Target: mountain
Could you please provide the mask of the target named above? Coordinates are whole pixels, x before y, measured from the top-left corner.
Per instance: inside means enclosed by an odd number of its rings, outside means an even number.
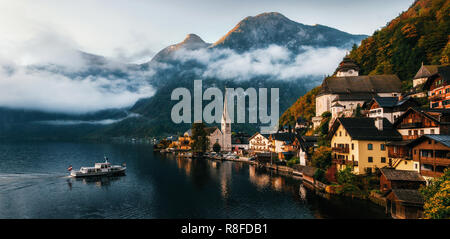
[[[366,35],[352,35],[335,29],[320,25],[310,26],[292,21],[279,13],[265,13],[252,17],[248,17],[240,22],[222,38],[213,44],[206,43],[201,38],[194,34],[190,34],[180,43],[169,46],[159,52],[150,62],[143,64],[143,68],[166,64],[155,73],[155,80],[151,82],[159,89],[151,98],[140,100],[129,110],[143,117],[128,119],[113,125],[102,131],[101,135],[118,136],[125,134],[129,134],[141,137],[147,135],[159,135],[181,133],[190,127],[190,124],[174,124],[170,118],[171,108],[177,102],[169,100],[172,90],[181,86],[193,92],[193,81],[197,79],[203,80],[203,89],[210,87],[216,87],[220,89],[240,87],[246,89],[251,87],[272,88],[280,88],[280,112],[284,111],[288,107],[301,95],[320,82],[321,76],[313,75],[298,77],[288,80],[281,80],[271,75],[257,75],[245,80],[223,79],[205,74],[210,66],[224,64],[221,60],[234,52],[232,59],[240,54],[245,59],[254,50],[266,49],[274,45],[288,50],[291,58],[283,59],[284,64],[293,64],[296,56],[304,51],[304,47],[322,48],[335,47],[342,49],[350,49],[353,44],[358,44]],[[192,58],[188,60],[181,60],[180,55],[193,50],[202,50],[202,57],[216,59],[206,62]],[[251,133],[259,130],[259,124],[233,124],[233,130],[244,131]],[[235,66],[245,68],[245,65]]]
[[[353,35],[336,29],[321,25],[317,25],[311,26],[298,23],[289,19],[280,13],[274,12],[270,12],[248,17],[241,21],[223,37],[212,45],[212,47],[218,47],[229,48],[241,52],[256,49],[265,48],[273,44],[287,47],[289,50],[298,52],[300,46],[325,47],[351,47],[354,43],[358,44],[363,39],[367,37],[366,35]]]
[[[380,30],[375,31],[373,35],[362,41],[360,47],[354,47],[349,56],[359,64],[361,74],[397,74],[400,79],[404,82],[404,90],[412,86],[412,78],[422,64],[448,64],[450,52],[450,1],[446,0],[417,0],[406,10]]]
[[[198,35],[194,34],[188,34],[185,39],[181,42],[177,44],[172,45],[165,48],[159,52],[152,58],[151,62],[163,62],[168,61],[173,59],[173,55],[178,51],[183,49],[184,50],[196,50],[209,47],[211,44],[204,42]]]
[[[102,91],[117,93],[124,89],[131,93],[149,85],[157,91],[152,97],[140,99],[131,107],[87,113],[54,113],[47,111],[0,108],[0,137],[70,139],[86,138],[95,139],[124,136],[139,137],[160,136],[181,133],[190,128],[191,124],[174,124],[171,119],[171,108],[177,101],[171,101],[171,93],[175,88],[184,87],[193,92],[193,82],[200,79],[203,83],[203,90],[210,87],[216,87],[220,89],[235,88],[278,88],[280,95],[280,112],[284,111],[300,96],[320,83],[322,76],[315,72],[300,73],[305,69],[309,69],[308,62],[303,62],[302,54],[310,50],[306,57],[310,60],[316,50],[322,50],[321,54],[330,50],[336,55],[350,49],[353,44],[358,44],[365,35],[354,35],[321,25],[310,26],[295,22],[278,13],[266,13],[245,18],[223,37],[213,44],[203,41],[198,35],[190,34],[181,42],[164,48],[153,57],[151,61],[139,65],[122,63],[88,53],[80,52],[83,65],[76,70],[58,65],[45,65],[31,66],[35,69],[64,75],[73,80],[87,79],[101,87]],[[233,124],[233,131],[241,131],[252,133],[259,130],[260,124]]]

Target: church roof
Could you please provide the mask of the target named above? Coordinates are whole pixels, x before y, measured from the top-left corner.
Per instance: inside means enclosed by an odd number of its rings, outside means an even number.
[[[320,95],[325,94],[346,94],[363,93],[370,94],[400,92],[401,90],[401,82],[399,78],[395,75],[369,75],[367,76],[357,76],[335,77],[329,77],[325,78],[321,86],[321,91]]]
[[[440,65],[422,65],[418,72],[416,74],[413,79],[426,78],[427,78],[437,73],[437,70]]]
[[[208,135],[212,134],[213,133],[217,130],[218,130],[218,127],[214,127],[216,126],[212,127],[206,127],[205,130]]]
[[[345,56],[342,61],[339,65],[337,69],[336,68],[337,73],[339,71],[347,71],[352,69],[356,71],[359,71],[359,67],[357,65],[349,56]]]

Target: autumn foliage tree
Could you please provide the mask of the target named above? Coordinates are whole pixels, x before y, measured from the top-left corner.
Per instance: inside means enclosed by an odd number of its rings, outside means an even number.
[[[432,219],[450,219],[450,170],[446,169],[443,176],[434,180],[427,186],[420,189],[420,191],[424,197],[425,201],[424,208],[424,214],[425,218]]]

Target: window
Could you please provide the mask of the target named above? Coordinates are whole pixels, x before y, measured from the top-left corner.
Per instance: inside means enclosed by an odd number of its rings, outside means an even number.
[[[342,136],[342,132],[340,130],[339,135],[340,136]]]
[[[373,157],[368,157],[368,162],[371,163],[373,162]]]
[[[449,93],[450,92],[450,88],[446,88],[448,89],[445,89],[445,93]]]
[[[414,130],[414,135],[418,136],[416,135],[418,135],[418,130]]]
[[[385,144],[381,144],[380,147],[382,151],[385,151]]]
[[[435,131],[436,130],[432,129],[430,130],[431,134],[435,134]]]
[[[442,100],[442,105],[445,106],[450,104],[450,100],[444,100],[443,102]],[[449,90],[448,88],[447,90]]]
[[[386,158],[385,157],[381,157],[381,163],[386,163]]]
[[[420,135],[423,135],[424,134],[424,130],[420,130]]]
[[[416,149],[414,149],[414,155],[416,155],[417,151],[416,153]]]
[[[351,147],[352,151],[354,148],[354,144],[352,142]]]
[[[412,131],[410,130],[408,130],[408,135],[412,136],[410,135],[412,135]]]
[[[418,169],[418,164],[415,164],[415,169]]]
[[[434,108],[439,107],[439,102],[435,102],[437,103],[432,103],[431,108]]]
[[[373,145],[372,144],[368,144],[368,150],[372,150],[373,149]]]

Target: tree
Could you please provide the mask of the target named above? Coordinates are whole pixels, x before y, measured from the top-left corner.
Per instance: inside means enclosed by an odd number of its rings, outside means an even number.
[[[209,139],[207,133],[205,129],[205,124],[202,122],[198,123],[193,123],[192,128],[192,148],[193,152],[203,153],[207,151],[209,148]]]
[[[330,167],[332,163],[331,154],[331,150],[329,147],[321,146],[320,146],[314,153],[312,156],[312,166],[325,170],[329,167]]]
[[[219,143],[216,142],[213,146],[213,151],[217,153],[219,153],[221,151],[221,147]]]
[[[444,175],[439,178],[433,180],[428,186],[424,187],[422,186],[419,191],[421,192],[424,197],[425,202],[424,205],[424,214],[425,218],[432,219],[450,219],[450,170],[446,169],[444,172]]]

